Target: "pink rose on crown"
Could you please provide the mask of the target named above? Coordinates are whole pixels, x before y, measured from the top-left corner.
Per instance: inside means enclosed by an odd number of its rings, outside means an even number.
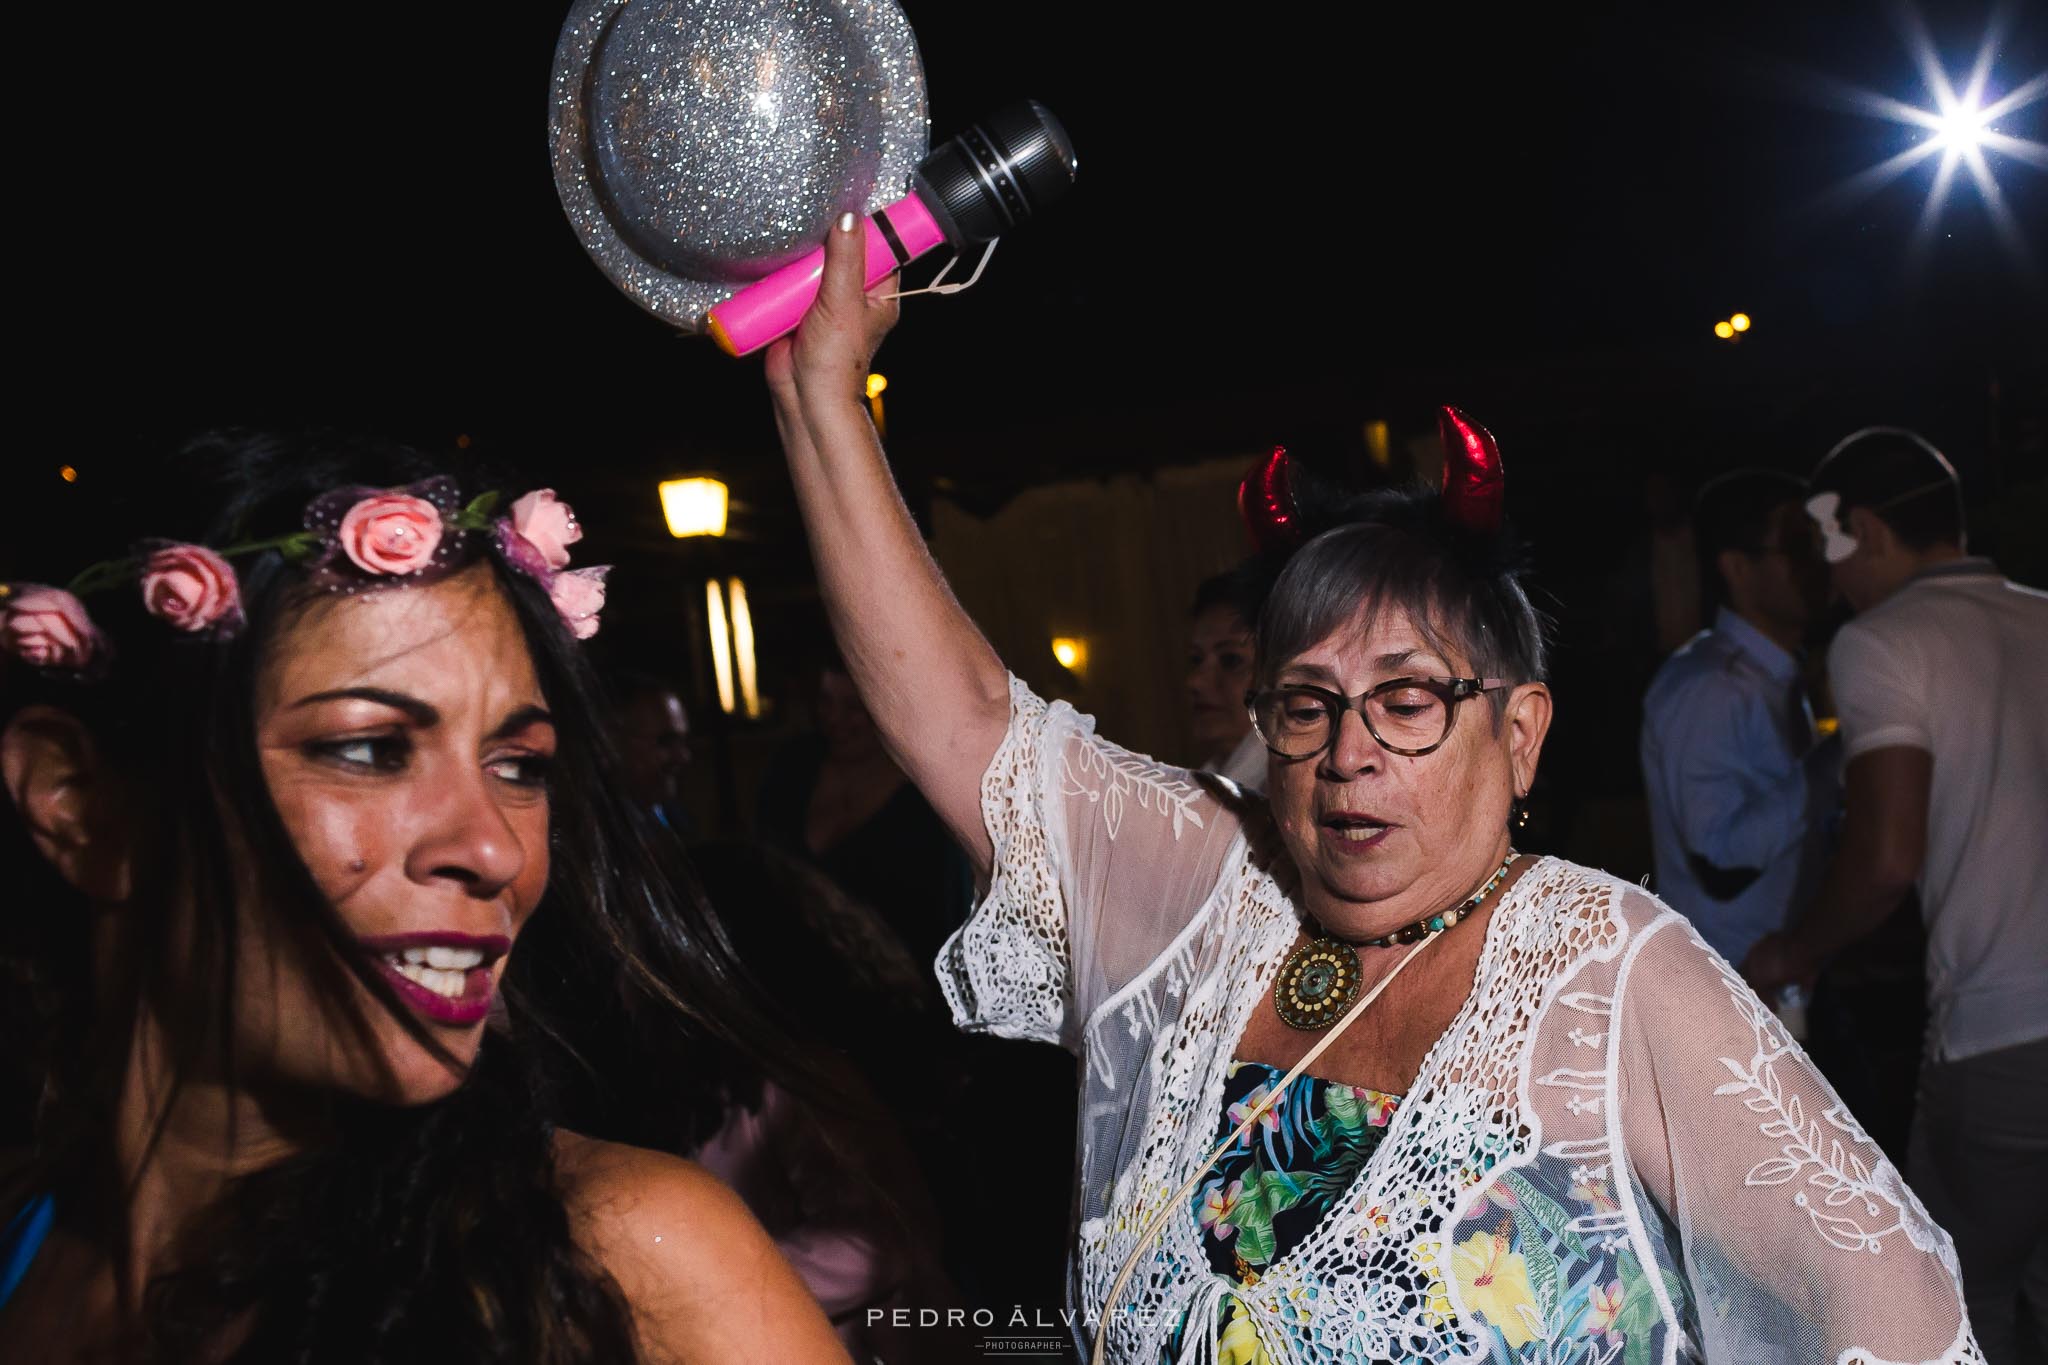
[[[87,668],[102,651],[103,642],[78,597],[61,589],[39,585],[21,585],[0,599],[0,649],[35,667],[80,670]]]
[[[545,587],[551,583],[554,573],[539,549],[517,531],[508,517],[499,517],[493,524],[492,532],[496,546],[501,556],[508,565],[531,578]]]
[[[199,545],[176,543],[161,546],[148,555],[139,580],[145,609],[177,630],[196,633],[223,626],[230,628],[239,623],[241,611],[237,578],[228,562],[213,550]]]
[[[549,595],[564,623],[577,640],[588,639],[595,635],[600,627],[599,614],[604,606],[606,591],[605,578],[610,571],[610,565],[565,571],[556,575],[549,585]]]
[[[417,573],[429,565],[444,532],[440,511],[431,503],[421,498],[395,493],[382,493],[363,498],[348,509],[335,533],[341,549],[357,567],[370,574],[397,575]]]
[[[582,529],[569,505],[559,501],[551,488],[527,492],[513,503],[510,514],[512,529],[536,549],[550,569],[560,570],[570,562],[568,547],[582,538]]]

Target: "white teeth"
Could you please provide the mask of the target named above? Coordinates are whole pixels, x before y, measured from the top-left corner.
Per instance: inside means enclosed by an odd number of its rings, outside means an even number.
[[[407,979],[446,998],[459,999],[465,994],[467,983],[466,973],[458,970],[443,970],[408,960],[396,965],[396,970]],[[408,959],[414,950],[408,950]]]
[[[1339,837],[1347,841],[1360,842],[1368,840],[1382,831],[1384,826],[1370,826],[1355,825],[1335,827]]]
[[[464,971],[482,965],[485,956],[480,950],[439,945],[409,947],[401,953],[392,955],[394,961],[416,965],[422,965],[444,970]]]

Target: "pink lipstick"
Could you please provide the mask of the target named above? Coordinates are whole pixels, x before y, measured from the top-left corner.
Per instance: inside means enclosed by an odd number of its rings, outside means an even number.
[[[439,930],[360,938],[381,974],[414,1011],[436,1022],[457,1026],[475,1025],[487,1016],[495,990],[494,965],[510,952],[511,940],[503,935],[472,935]]]

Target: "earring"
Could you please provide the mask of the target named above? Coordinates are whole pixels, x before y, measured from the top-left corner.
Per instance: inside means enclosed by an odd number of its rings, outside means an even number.
[[[1511,806],[1509,824],[1511,828],[1518,831],[1526,828],[1529,820],[1529,813],[1526,797],[1517,796]]]

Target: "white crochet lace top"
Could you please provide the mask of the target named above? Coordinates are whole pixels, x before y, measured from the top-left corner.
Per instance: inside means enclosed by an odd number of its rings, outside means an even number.
[[[1138,1231],[1207,1154],[1231,1052],[1299,925],[1295,909],[1248,842],[1246,820],[1229,790],[1108,744],[1064,702],[1049,706],[1014,679],[1012,724],[982,783],[983,812],[996,855],[989,892],[938,958],[941,983],[961,1027],[1065,1045],[1082,1059],[1076,1246],[1069,1274],[1069,1314],[1083,1352],[1106,1329],[1108,1360],[1149,1365],[1190,1313],[1180,1361],[1254,1360],[1248,1330],[1273,1362],[1863,1362],[1980,1362],[1964,1313],[1951,1244],[1770,1012],[1676,914],[1637,887],[1557,859],[1542,859],[1515,882],[1490,920],[1471,995],[1427,1057],[1372,1159],[1306,1238],[1251,1285],[1212,1272],[1192,1209],[1175,1210],[1115,1305],[1102,1302]]]

